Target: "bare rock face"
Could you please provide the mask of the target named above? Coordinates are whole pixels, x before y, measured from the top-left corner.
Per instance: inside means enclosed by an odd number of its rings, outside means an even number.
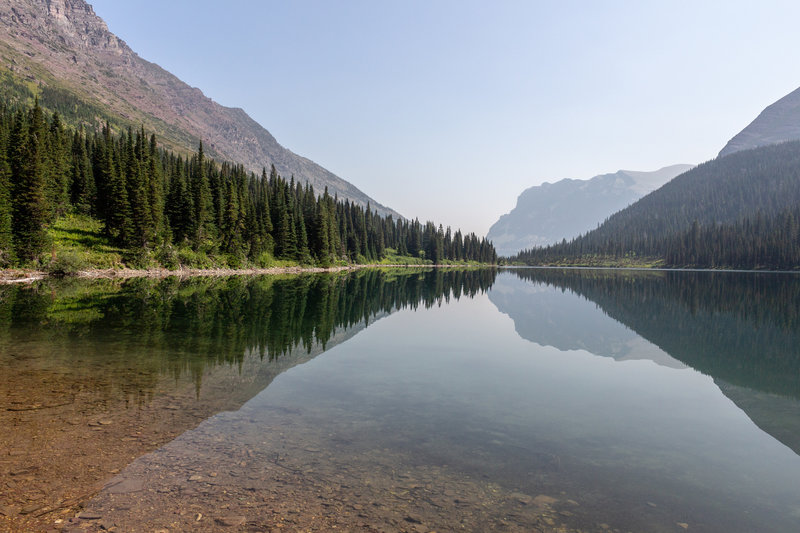
[[[729,141],[719,154],[720,157],[739,151],[777,143],[800,139],[800,88],[799,88],[764,109],[755,120]]]
[[[106,24],[84,0],[1,0],[0,5],[0,74],[7,71],[17,78],[43,85],[53,84],[65,89],[81,99],[157,133],[163,145],[180,152],[194,151],[202,138],[208,154],[217,159],[236,162],[257,173],[273,164],[282,176],[310,183],[320,194],[326,186],[330,193],[363,206],[368,203],[382,214],[399,214],[370,198],[356,187],[313,162],[282,147],[271,134],[240,109],[221,106],[160,67],[141,58],[123,41],[110,32]]]

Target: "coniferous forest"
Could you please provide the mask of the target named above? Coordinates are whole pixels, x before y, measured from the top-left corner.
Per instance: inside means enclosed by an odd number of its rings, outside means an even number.
[[[550,246],[523,251],[510,260],[533,264],[636,264],[641,261],[669,267],[800,269],[800,142],[795,141],[737,152],[702,164],[674,179],[658,190],[610,217],[596,229],[574,239]]]
[[[6,105],[0,107],[0,266],[34,265],[51,253],[48,230],[60,217],[77,214],[102,221],[103,232],[113,244],[127,251],[127,260],[133,264],[155,264],[174,269],[183,264],[181,252],[216,258],[216,265],[238,267],[246,265],[265,266],[273,258],[323,266],[345,263],[369,263],[381,261],[390,251],[399,256],[425,259],[435,264],[452,261],[494,263],[497,256],[490,242],[428,222],[382,217],[369,208],[330,196],[327,191],[315,191],[312,187],[278,175],[273,167],[257,176],[236,163],[214,161],[204,155],[202,143],[193,155],[181,155],[160,148],[154,135],[149,135],[143,129],[114,132],[108,124],[97,131],[66,126],[57,112],[49,114],[37,102],[30,108]]]

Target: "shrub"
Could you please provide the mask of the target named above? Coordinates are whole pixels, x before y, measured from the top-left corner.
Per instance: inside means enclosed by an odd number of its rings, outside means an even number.
[[[45,269],[52,276],[57,277],[76,276],[80,271],[88,268],[88,264],[85,259],[81,256],[72,252],[62,252],[52,259]]]
[[[173,270],[178,269],[180,265],[178,252],[175,249],[171,244],[166,243],[158,247],[155,256],[156,260],[165,268],[169,270]]]
[[[259,254],[255,260],[256,265],[260,268],[269,268],[275,265],[275,259],[270,252],[263,252]]]

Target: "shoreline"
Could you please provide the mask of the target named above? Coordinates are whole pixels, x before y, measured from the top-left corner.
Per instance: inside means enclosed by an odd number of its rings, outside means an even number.
[[[187,268],[172,270],[162,268],[150,269],[111,268],[107,269],[92,269],[81,271],[68,278],[97,279],[126,279],[143,277],[148,278],[164,278],[176,276],[180,278],[203,277],[250,276],[312,273],[332,273],[346,271],[352,271],[368,268],[457,268],[496,267],[496,265],[466,265],[454,264],[450,265],[390,264],[358,264],[352,265],[329,267],[313,267],[297,266],[235,269],[229,268],[211,268],[207,269]],[[8,285],[20,283],[26,284],[46,279],[60,279],[44,271],[21,269],[0,270],[0,285]]]

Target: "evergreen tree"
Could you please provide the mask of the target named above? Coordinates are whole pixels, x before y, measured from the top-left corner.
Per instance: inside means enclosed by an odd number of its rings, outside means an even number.
[[[206,172],[206,164],[202,142],[201,140],[190,176],[190,186],[193,208],[190,231],[194,247],[198,248],[205,240],[213,237],[210,230],[214,217],[212,201],[208,178]]]
[[[7,266],[11,262],[13,254],[12,247],[12,217],[11,192],[12,180],[11,165],[9,161],[9,147],[13,118],[7,107],[1,107],[0,112],[0,266]]]
[[[90,159],[88,155],[84,132],[82,128],[74,133],[72,144],[72,176],[70,188],[70,197],[72,205],[77,212],[83,214],[93,214],[93,209],[96,199],[96,192],[93,174]]]
[[[159,240],[164,230],[165,213],[164,186],[161,170],[161,163],[158,151],[155,135],[151,135],[146,160],[146,185],[147,203],[150,209],[148,222],[150,225],[150,230],[148,234],[148,238],[154,240]],[[142,134],[144,138],[144,130]]]
[[[67,141],[68,137],[58,113],[54,113],[50,121],[49,130],[45,136],[45,147],[46,151],[43,166],[46,182],[47,199],[50,212],[50,222],[67,212],[69,205],[69,187],[71,179],[71,166],[69,145]]]
[[[43,252],[47,243],[46,226],[50,213],[47,202],[45,177],[44,173],[46,148],[45,144],[46,126],[42,110],[37,100],[27,119],[20,113],[14,127],[11,142],[12,162],[12,237],[16,257],[23,261],[31,261]]]
[[[242,259],[259,260],[263,252],[275,253],[277,257],[327,265],[336,260],[377,261],[384,256],[386,247],[439,261],[462,255],[469,258],[494,256],[491,245],[470,235],[469,245],[459,245],[460,231],[454,239],[430,221],[423,227],[419,222],[380,217],[368,203],[366,207],[330,196],[327,189],[318,197],[311,185],[281,178],[274,165],[257,177],[239,165],[207,160],[200,142],[196,156],[187,159],[158,148],[155,136],[148,138],[143,128],[114,134],[108,122],[100,132],[88,132],[82,127],[74,131],[65,127],[57,113],[48,118],[38,103],[31,109],[14,113],[0,103],[0,264],[39,257],[46,244],[46,227],[55,217],[70,211],[98,217],[114,243],[132,250],[149,250],[160,244],[190,245],[212,255],[218,250]],[[797,225],[791,218],[782,223],[780,235],[791,235]],[[761,250],[760,257],[772,260],[773,256],[790,257],[789,251],[772,252]]]
[[[8,123],[4,122],[0,124],[0,266],[5,266],[9,264],[12,258],[12,220],[11,187],[12,179],[11,166],[8,160],[9,142],[9,132]]]

